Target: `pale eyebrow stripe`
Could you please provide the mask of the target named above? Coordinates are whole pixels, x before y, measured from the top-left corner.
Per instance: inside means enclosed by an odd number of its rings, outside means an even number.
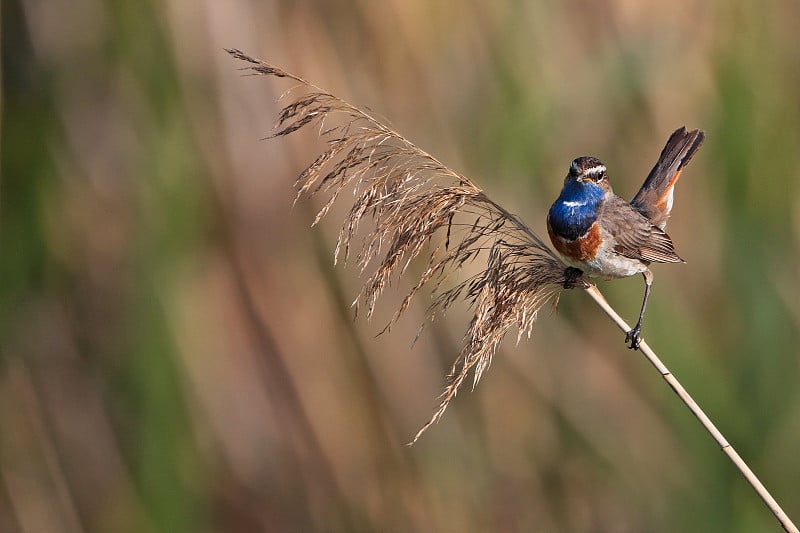
[[[584,171],[585,174],[596,174],[601,173],[606,171],[607,169],[605,165],[598,165],[593,167],[592,167]]]

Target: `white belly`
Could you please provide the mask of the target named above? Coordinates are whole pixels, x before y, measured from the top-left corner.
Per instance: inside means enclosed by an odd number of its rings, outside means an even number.
[[[592,276],[611,278],[622,278],[632,276],[647,270],[648,266],[639,260],[626,257],[605,249],[601,247],[598,251],[596,257],[588,261],[584,268],[585,273]]]

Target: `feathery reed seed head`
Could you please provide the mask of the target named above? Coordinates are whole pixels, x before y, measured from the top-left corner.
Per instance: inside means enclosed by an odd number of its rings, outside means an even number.
[[[466,332],[463,346],[451,368],[438,409],[413,438],[413,443],[440,418],[470,373],[476,385],[510,327],[518,328],[518,339],[530,333],[538,312],[549,299],[556,300],[562,288],[588,288],[579,270],[568,268],[522,221],[486,196],[483,191],[464,176],[452,170],[365,111],[346,102],[299,77],[232,49],[230,55],[251,65],[243,68],[252,73],[294,79],[309,92],[295,98],[280,111],[273,137],[284,136],[313,123],[328,148],[300,173],[295,183],[297,198],[322,194],[326,198],[313,223],[323,218],[344,189],[354,190],[355,198],[339,233],[334,257],[348,259],[361,221],[370,218],[374,224],[357,249],[356,262],[362,273],[369,272],[358,299],[370,317],[380,296],[393,277],[402,277],[411,261],[420,256],[427,257],[427,267],[403,301],[384,331],[399,318],[422,288],[428,285],[436,296],[428,311],[431,319],[460,299],[466,301],[473,313]],[[466,264],[479,261],[484,265],[479,272],[447,289],[442,285]]]

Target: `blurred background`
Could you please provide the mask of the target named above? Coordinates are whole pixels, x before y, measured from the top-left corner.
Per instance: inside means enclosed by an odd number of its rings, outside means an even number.
[[[408,288],[408,281],[394,284],[371,322],[352,318],[360,281],[355,267],[333,267],[332,252],[344,203],[315,229],[309,227],[320,201],[300,201],[292,210],[292,181],[324,146],[309,132],[266,142],[289,81],[243,76],[223,48],[234,47],[274,63],[382,116],[407,137],[473,181],[543,235],[545,215],[574,156],[595,154],[608,165],[617,194],[632,197],[672,131],[683,124],[707,130],[707,142],[680,181],[669,231],[687,265],[659,266],[643,334],[794,519],[800,521],[800,310],[800,157],[800,47],[798,2],[582,1],[323,0],[247,1],[3,0],[2,5],[2,121],[0,133],[0,532],[501,531],[769,531],[779,529],[773,517],[714,443],[640,355],[624,348],[623,335],[581,291],[563,293],[558,311],[543,311],[530,341],[507,341],[476,391],[463,390],[443,418],[412,449],[404,446],[433,410],[468,320],[455,312],[411,344],[425,312],[425,298],[387,335],[376,336]],[[599,285],[623,317],[635,319],[643,289],[640,277]]]

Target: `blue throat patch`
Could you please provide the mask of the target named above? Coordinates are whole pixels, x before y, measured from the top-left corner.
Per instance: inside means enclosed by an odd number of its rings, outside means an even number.
[[[563,188],[559,197],[550,208],[548,219],[555,234],[569,240],[574,240],[586,233],[595,221],[597,214],[597,208],[603,200],[605,193],[602,187],[592,183],[570,180]]]

